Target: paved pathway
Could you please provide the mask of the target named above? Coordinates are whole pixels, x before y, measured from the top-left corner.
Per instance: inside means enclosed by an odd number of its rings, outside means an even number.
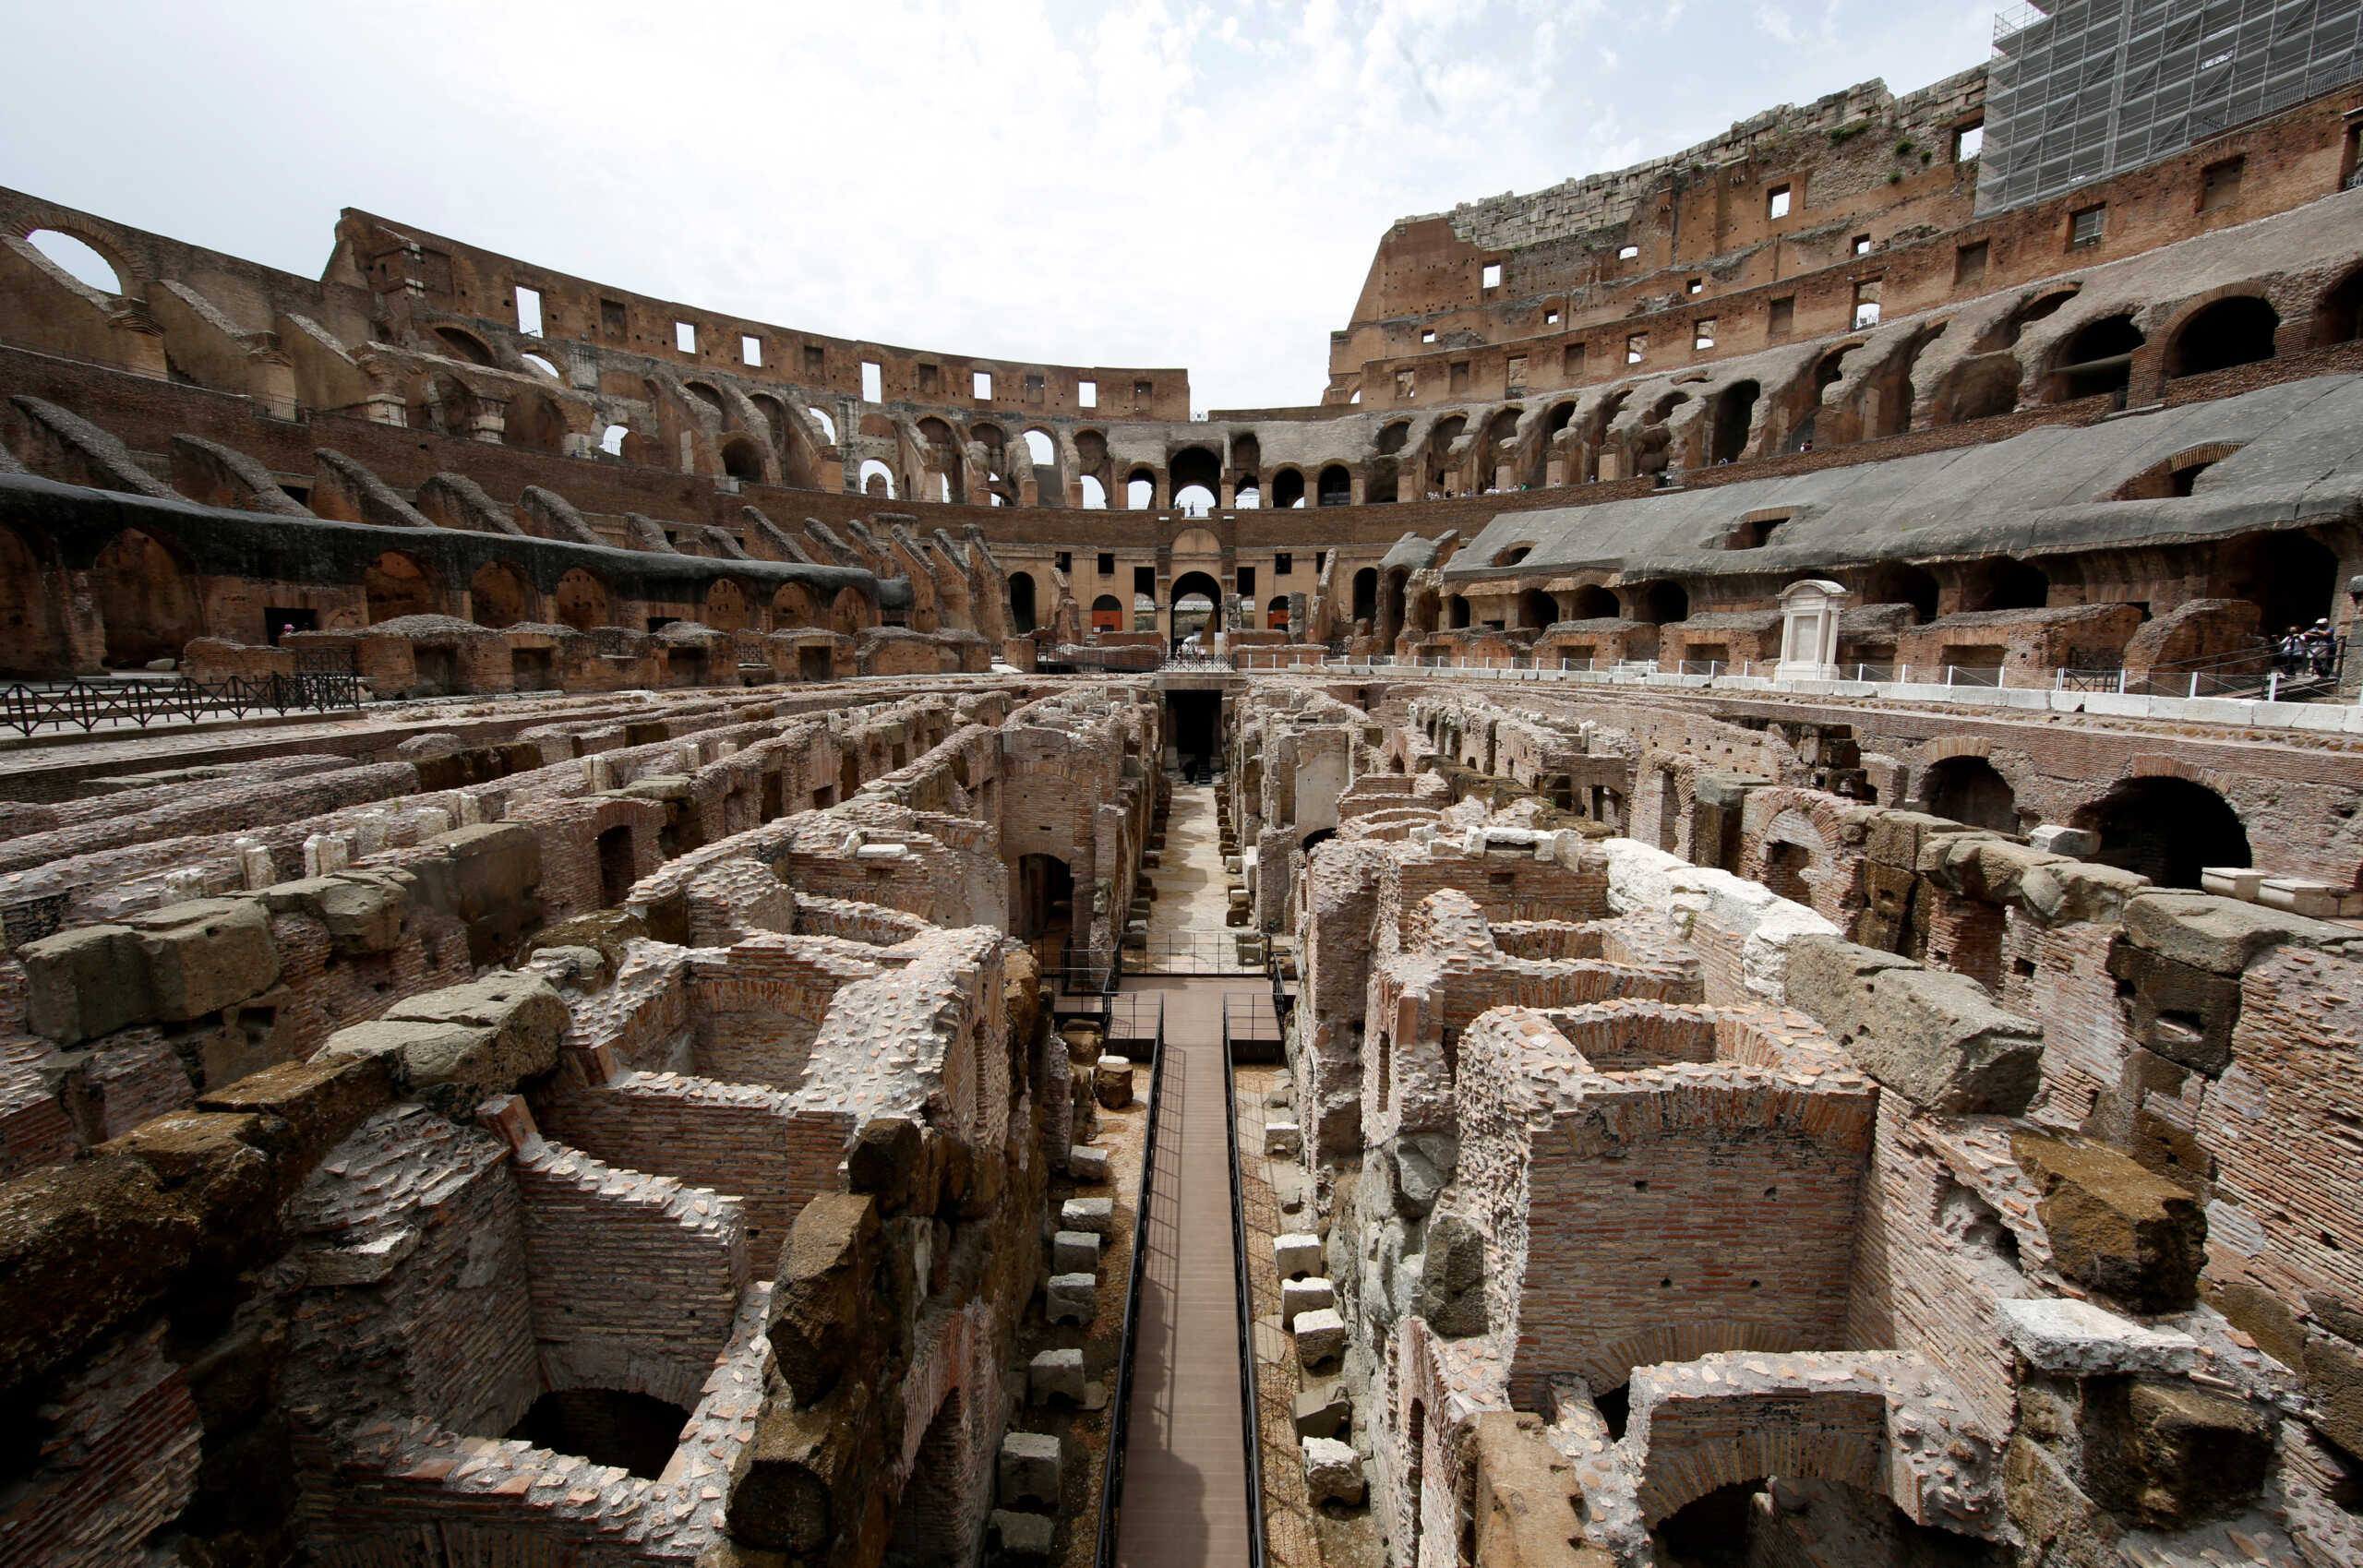
[[[1126,1568],[1239,1567],[1247,1562],[1248,1535],[1226,1117],[1231,1108],[1226,1093],[1221,1034],[1223,996],[1254,987],[1253,980],[1153,976],[1126,981],[1126,991],[1164,996],[1166,1055],[1144,1289],[1135,1343],[1134,1374],[1117,1562]],[[1151,925],[1153,936],[1222,929],[1228,893],[1218,852],[1211,788],[1174,789]]]

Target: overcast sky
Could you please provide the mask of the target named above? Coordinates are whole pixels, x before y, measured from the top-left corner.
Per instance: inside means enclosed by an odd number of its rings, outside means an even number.
[[[1379,237],[1391,221],[1677,150],[1773,103],[1804,102],[1876,75],[1905,92],[1985,56],[1992,5],[1905,0],[1316,0],[1304,4],[1170,0],[676,4],[214,3],[10,5],[8,90],[0,96],[0,182],[132,224],[316,277],[347,204],[582,276],[794,328],[943,352],[1085,365],[1187,365],[1197,408],[1309,403],[1324,386],[1327,332],[1345,326]]]

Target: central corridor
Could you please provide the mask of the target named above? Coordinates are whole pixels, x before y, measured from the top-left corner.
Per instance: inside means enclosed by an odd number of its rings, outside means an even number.
[[[1252,979],[1151,976],[1126,980],[1127,990],[1163,995],[1166,1057],[1138,1330],[1117,1562],[1128,1568],[1217,1564],[1235,1568],[1248,1561],[1249,1535],[1226,1124],[1231,1107],[1225,1082],[1222,1033],[1223,996],[1255,984]],[[1178,786],[1172,792],[1150,929],[1152,940],[1223,930],[1227,894],[1212,788]]]

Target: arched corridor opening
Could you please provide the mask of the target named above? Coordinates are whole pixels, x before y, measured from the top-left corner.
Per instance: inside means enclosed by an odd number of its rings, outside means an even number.
[[[1375,625],[1378,610],[1378,573],[1375,568],[1365,568],[1357,571],[1352,581],[1350,618],[1356,621],[1368,621]]]
[[[609,595],[604,583],[585,569],[574,568],[568,570],[559,580],[554,596],[556,616],[560,623],[579,631],[588,632],[595,628],[608,624],[610,610]]]
[[[2199,889],[2202,868],[2252,866],[2249,840],[2237,815],[2221,795],[2203,785],[2172,775],[2123,780],[2097,801],[2075,812],[2071,825],[2100,833],[2101,848],[2090,857],[2095,862],[2134,871],[2165,887]]]
[[[90,574],[97,606],[105,625],[105,664],[116,667],[137,666],[165,658],[178,659],[186,642],[202,634],[201,615],[195,589],[173,554],[152,536],[133,528],[119,534],[101,551]]]
[[[1670,581],[1661,581],[1649,584],[1641,597],[1641,618],[1659,625],[1679,622],[1688,618],[1688,602],[1687,592],[1680,584]]]
[[[2145,337],[2134,325],[2130,316],[2119,314],[2102,318],[2077,330],[2058,356],[2055,401],[2065,401],[2110,393],[2122,397],[2129,382],[2131,356],[2145,344]]]
[[[1125,629],[1122,603],[1113,594],[1101,594],[1095,598],[1091,606],[1091,629],[1098,631],[1121,631]]]
[[[1017,936],[1029,942],[1048,937],[1064,937],[1071,928],[1073,915],[1074,880],[1068,862],[1048,854],[1026,854],[1019,856],[1013,906]]]
[[[381,554],[364,572],[364,594],[367,624],[373,625],[401,616],[433,613],[435,595],[429,578],[414,559],[396,551]]]
[[[1963,755],[1943,759],[1927,768],[1921,784],[1922,808],[1929,814],[1969,825],[2013,834],[2020,831],[2013,787],[1985,758]]]
[[[491,562],[479,569],[470,581],[471,618],[479,625],[497,629],[532,621],[534,598],[530,586],[514,569],[503,562]]]
[[[2280,318],[2269,304],[2259,297],[2241,295],[2218,300],[2195,313],[2177,333],[2166,355],[2166,374],[2171,377],[2187,377],[2272,358]]]
[[[1009,606],[1011,631],[1019,635],[1030,633],[1037,628],[1037,591],[1033,578],[1027,572],[1020,571],[1012,574],[1009,580]]]

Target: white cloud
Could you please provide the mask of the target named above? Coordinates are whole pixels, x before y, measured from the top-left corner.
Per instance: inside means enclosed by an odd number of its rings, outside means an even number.
[[[1901,91],[1982,58],[1987,12],[1824,0],[1803,27],[1775,0],[1683,0],[1655,19],[1679,69],[1625,70],[1614,47],[1629,28],[1602,0],[869,0],[856,8],[697,0],[659,10],[613,0],[498,6],[414,0],[397,29],[340,6],[248,0],[190,8],[156,0],[88,0],[79,7],[30,7],[11,20],[12,91],[0,99],[0,183],[296,272],[318,275],[338,208],[349,205],[617,286],[815,331],[955,353],[1091,365],[1188,365],[1200,408],[1312,401],[1325,380],[1327,332],[1345,325],[1380,236],[1395,219],[1670,152],[1779,101],[1802,102],[1881,71]],[[109,40],[109,93],[88,92],[88,42]]]

